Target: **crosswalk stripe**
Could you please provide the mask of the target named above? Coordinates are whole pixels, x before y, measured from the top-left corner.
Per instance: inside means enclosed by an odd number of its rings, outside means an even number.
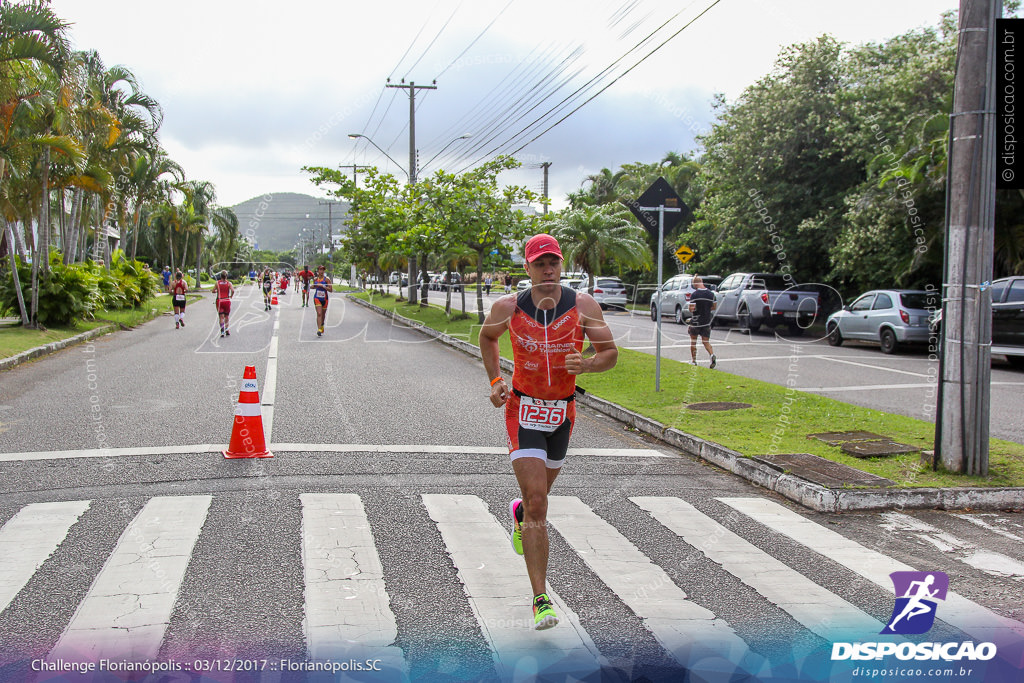
[[[784,611],[809,630],[827,640],[848,640],[859,634],[880,632],[884,625],[858,608],[815,583],[702,513],[689,503],[675,497],[631,497],[631,501],[652,515],[656,520]]]
[[[896,512],[886,512],[881,515],[884,527],[914,535],[936,547],[940,551],[947,554],[968,565],[994,576],[1016,578],[1024,578],[1024,562],[1012,558],[997,552],[980,549],[972,543],[908,515]]]
[[[599,654],[595,645],[580,623],[578,618],[552,590],[547,591],[560,621],[556,627],[542,631],[533,630],[531,588],[524,560],[513,551],[507,531],[488,510],[486,503],[476,496],[465,495],[423,494],[422,499],[430,516],[436,523],[485,638],[491,647],[496,668],[502,680],[522,680],[537,672],[543,677],[567,673],[586,679],[586,670],[598,671]]]
[[[212,496],[153,497],[136,516],[122,534],[116,546],[49,656],[50,661],[97,661],[103,658],[131,661],[152,660],[156,658],[195,544],[206,518]]]
[[[66,537],[71,527],[90,506],[90,500],[27,504],[0,529],[0,613],[4,610]]]
[[[643,622],[645,626],[679,663],[690,668],[701,668],[707,665],[707,658],[724,658],[756,675],[764,674],[765,661],[749,651],[745,642],[722,620],[705,608],[689,600],[684,592],[661,567],[654,564],[635,546],[579,499],[572,496],[550,496],[548,519],[573,549],[595,573]]]
[[[384,667],[391,671],[407,672],[408,668],[402,649],[393,646],[398,634],[396,618],[390,608],[381,563],[363,504],[357,494],[302,494],[302,554],[305,583],[305,612],[304,629],[309,657],[313,660],[381,659]]]
[[[915,571],[912,567],[848,539],[834,531],[825,528],[772,501],[758,498],[717,498],[722,502],[759,522],[849,569],[888,591],[894,590],[889,574],[895,571]],[[981,642],[992,642],[996,645],[1014,643],[1013,647],[1019,650],[1020,644],[1024,639],[1024,624],[1001,616],[949,590],[937,615],[939,619],[955,627]]]

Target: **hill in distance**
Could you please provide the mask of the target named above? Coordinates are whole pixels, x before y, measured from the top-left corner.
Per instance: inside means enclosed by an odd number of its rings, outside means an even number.
[[[292,249],[303,235],[312,239],[314,235],[326,243],[329,233],[335,236],[347,230],[348,202],[336,201],[329,207],[326,200],[299,193],[281,192],[257,196],[231,207],[238,218],[240,234],[257,248],[264,250],[282,251]]]

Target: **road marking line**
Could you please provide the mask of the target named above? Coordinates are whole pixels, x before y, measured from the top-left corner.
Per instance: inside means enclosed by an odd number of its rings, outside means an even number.
[[[431,518],[435,521],[469,600],[470,606],[491,649],[499,678],[505,681],[533,678],[543,679],[569,673],[578,678],[589,679],[589,670],[599,671],[602,659],[595,645],[580,623],[578,618],[551,589],[548,593],[560,621],[556,627],[541,631],[533,630],[532,592],[524,560],[513,551],[506,526],[498,522],[481,499],[470,495],[423,494],[422,499]]]
[[[633,497],[629,499],[667,528],[784,611],[809,630],[828,641],[843,641],[853,639],[865,633],[878,633],[886,626],[850,603],[812,581],[699,511],[692,505],[678,498],[668,497]]]
[[[938,549],[942,553],[951,555],[957,560],[995,577],[1007,577],[1019,580],[1024,578],[1024,563],[1000,553],[979,549],[973,544],[941,530],[934,526],[905,514],[896,512],[883,512],[881,516],[884,522],[880,525],[886,529],[915,535]]]
[[[633,544],[575,496],[551,496],[548,514],[550,522],[597,576],[642,620],[644,625],[670,654],[682,665],[699,669],[701,660],[711,653],[744,669],[756,678],[762,678],[766,661],[752,652],[731,627],[709,610],[689,600],[684,592],[661,567],[654,564]]]
[[[855,366],[893,373],[919,377],[929,377],[929,374],[884,367],[868,363],[862,363],[835,357],[813,356],[816,358],[820,358],[831,362],[842,363]]]
[[[935,387],[938,385],[934,382],[928,383],[915,383],[875,385],[838,386],[832,387],[796,387],[795,390],[813,393],[817,393],[855,391],[872,391],[896,389],[923,388]]]
[[[1017,533],[1011,532],[988,523],[981,518],[983,516],[995,516],[990,514],[985,515],[971,514],[964,514],[954,513],[954,516],[981,527],[987,530],[1015,541],[1019,543],[1024,541],[1024,535]],[[1017,524],[1018,528],[1023,525]]]
[[[299,495],[302,506],[302,558],[304,570],[304,617],[303,627],[310,659],[336,661],[382,659],[386,667],[407,673],[408,667],[403,651],[394,645],[398,635],[396,618],[391,610],[383,574],[383,569],[360,497],[354,494],[307,494]]]
[[[103,658],[128,661],[144,661],[156,659],[195,544],[205,521],[212,496],[153,497],[129,524],[60,638],[48,656],[48,660],[87,661],[96,662]]]
[[[269,346],[263,393],[261,400],[261,408],[265,442],[270,444],[274,415],[274,406],[276,398],[276,388],[278,364],[278,352],[280,321],[280,315],[274,317],[272,334]]]
[[[838,533],[825,528],[778,504],[765,499],[731,498],[716,498],[764,525],[847,568],[889,592],[894,589],[889,576],[893,571],[915,571],[912,567],[846,538]],[[1024,624],[1002,616],[949,590],[945,602],[939,607],[938,618],[982,642],[993,642],[1000,648],[1000,655],[1020,657],[1020,644],[1024,639]],[[1002,651],[1004,644],[1009,649],[1005,655]],[[1017,650],[1016,655],[1009,653],[1013,650]]]
[[[270,443],[268,448],[275,452],[325,452],[348,453],[410,453],[476,455],[508,455],[508,449],[504,447],[405,444],[326,444]],[[210,453],[222,453],[223,445],[198,444],[194,445],[46,451],[38,452],[0,453],[0,462],[90,458],[109,458]],[[645,457],[674,458],[679,456],[651,449],[569,448],[567,454],[571,456],[619,457]]]
[[[0,613],[4,610],[27,583],[33,575],[65,539],[71,527],[90,506],[90,501],[69,501],[61,502],[29,504],[24,507],[0,529]]]

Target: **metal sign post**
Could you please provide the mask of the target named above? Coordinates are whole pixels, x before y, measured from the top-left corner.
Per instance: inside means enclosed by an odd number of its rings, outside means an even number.
[[[682,208],[667,208],[663,205],[652,207],[638,206],[638,210],[642,212],[658,212],[658,274],[657,278],[658,284],[655,295],[659,294],[663,276],[663,250],[665,212],[681,212]],[[656,338],[656,365],[655,392],[660,391],[661,346],[662,338],[662,304],[659,298],[656,306],[657,316],[656,325],[657,329]]]

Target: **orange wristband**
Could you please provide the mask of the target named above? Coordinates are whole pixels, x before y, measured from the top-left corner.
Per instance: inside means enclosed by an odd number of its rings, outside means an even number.
[[[502,376],[499,375],[499,376],[494,379],[489,383],[492,387],[499,381],[504,381]]]

